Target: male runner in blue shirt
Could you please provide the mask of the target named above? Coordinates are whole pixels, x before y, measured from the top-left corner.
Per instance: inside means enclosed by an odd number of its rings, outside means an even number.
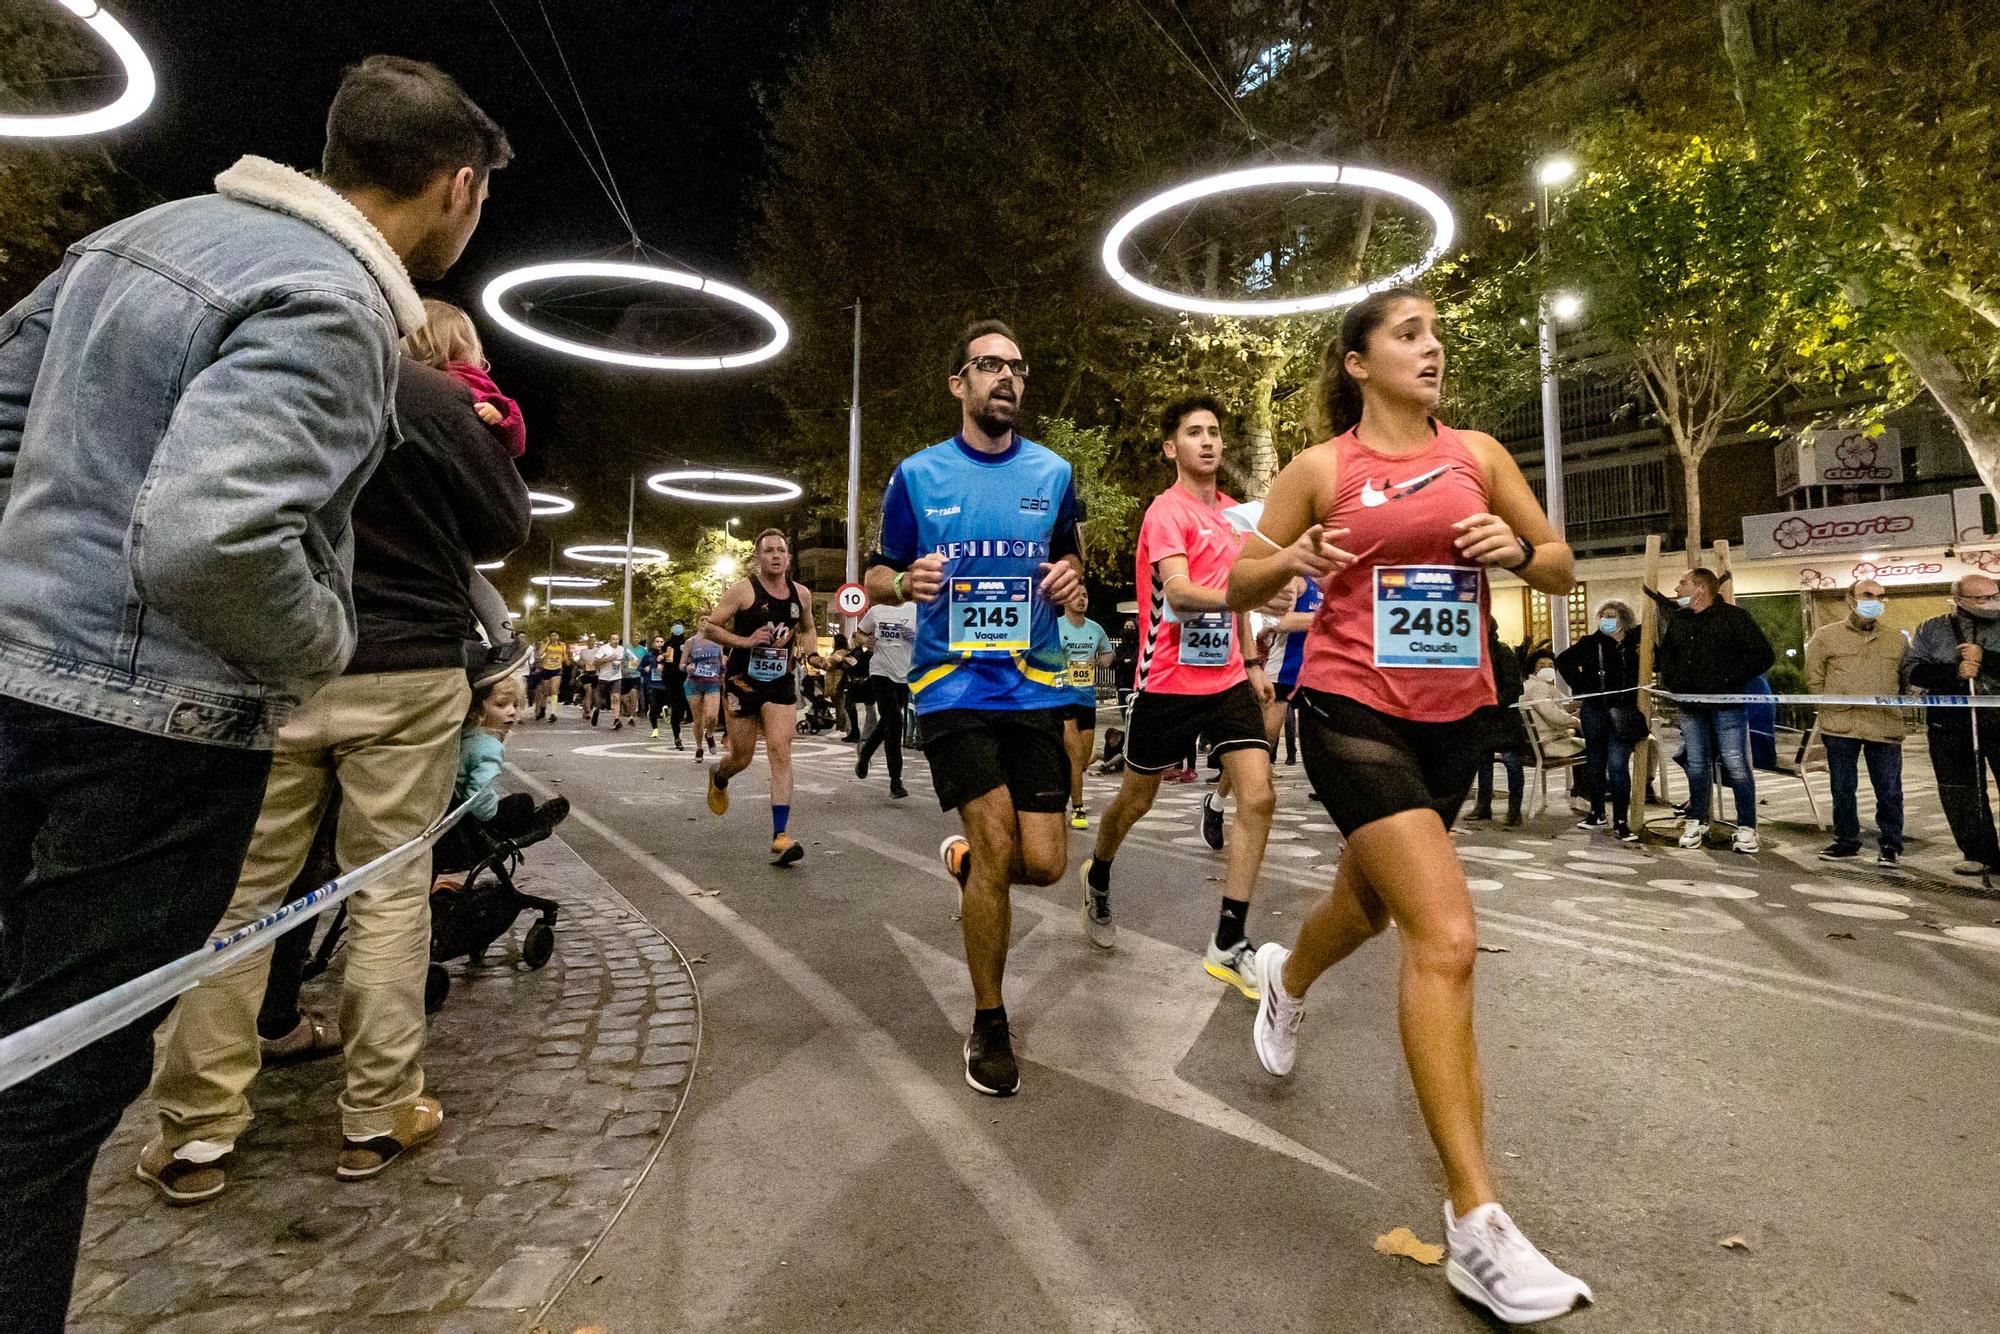
[[[1006,1097],[1020,1086],[1002,995],[1013,883],[1053,885],[1067,869],[1063,814],[1070,784],[1061,720],[1070,695],[1057,617],[1081,583],[1080,510],[1069,462],[1014,430],[1028,369],[1010,329],[996,320],[972,324],[955,344],[948,385],[962,406],[960,433],[899,463],[885,491],[880,545],[869,561],[867,591],[877,603],[916,602],[920,608],[909,682],[939,805],[959,812],[965,833],[945,839],[940,855],[962,889],[962,929],[977,1011],[963,1052],[966,1082],[978,1092]]]

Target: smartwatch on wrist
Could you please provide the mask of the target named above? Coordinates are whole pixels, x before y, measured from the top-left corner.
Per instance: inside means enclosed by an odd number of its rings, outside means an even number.
[[[1526,538],[1517,534],[1516,538],[1524,557],[1518,565],[1508,568],[1516,572],[1526,568],[1532,561],[1535,550],[1534,545]]]

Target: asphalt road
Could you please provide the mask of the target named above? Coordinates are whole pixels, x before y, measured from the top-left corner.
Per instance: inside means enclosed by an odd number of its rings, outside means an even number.
[[[1395,939],[1391,932],[1328,975],[1311,995],[1297,1072],[1282,1083],[1262,1073],[1249,1044],[1253,1006],[1200,971],[1224,862],[1195,836],[1196,787],[1170,787],[1116,862],[1117,951],[1094,953],[1079,930],[1074,876],[1049,891],[1018,890],[1007,1000],[1024,1072],[1020,1097],[984,1099],[963,1084],[958,1050],[971,1015],[951,887],[934,850],[956,822],[938,811],[919,755],[905,802],[853,777],[851,747],[803,738],[792,828],[809,853],[795,870],[770,868],[763,764],[734,782],[729,816],[709,816],[692,752],[564,719],[525,727],[510,748],[518,783],[564,793],[574,805],[563,838],[697,962],[706,1013],[702,1060],[687,1112],[656,1169],[546,1323],[630,1330],[1474,1330],[1490,1322],[1450,1294],[1441,1270],[1375,1252],[1372,1241],[1400,1224],[1441,1243],[1440,1178],[1403,1069],[1394,1020]],[[1551,1257],[1595,1286],[1597,1305],[1566,1324],[1608,1331],[1918,1330],[1990,1327],[2000,1299],[1993,1245],[2000,1174],[2000,908],[1922,870],[1954,855],[1919,840],[1904,874],[1823,864],[1797,781],[1767,775],[1762,854],[1623,847],[1550,814],[1516,831],[1477,825],[1460,837],[1481,915],[1480,1007],[1489,1142],[1509,1210]],[[1278,825],[1252,917],[1253,939],[1288,938],[1332,872],[1339,840],[1294,769],[1281,768]],[[1115,780],[1091,779],[1091,807],[1101,810]]]

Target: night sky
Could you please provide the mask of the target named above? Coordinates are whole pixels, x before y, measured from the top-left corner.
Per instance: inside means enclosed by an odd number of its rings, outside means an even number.
[[[116,8],[155,62],[161,94],[145,117],[102,141],[145,198],[164,199],[207,191],[214,175],[247,151],[305,168],[318,166],[325,110],[344,67],[375,51],[429,60],[449,71],[509,134],[516,160],[495,178],[481,227],[453,274],[430,291],[476,311],[478,291],[492,275],[525,262],[599,255],[625,242],[627,233],[486,0],[385,0],[299,5],[263,0],[126,0]],[[764,168],[761,98],[773,95],[790,59],[814,44],[830,0],[543,0],[637,228],[646,243],[716,277],[749,287],[745,250]],[[550,530],[564,543],[622,536],[626,476],[634,467],[692,457],[716,465],[762,463],[783,419],[760,367],[706,377],[594,367],[523,344],[478,316],[497,381],[522,402],[531,437],[524,469],[531,481],[561,486],[585,506],[578,517]],[[496,1],[585,145],[590,143],[536,0]],[[676,544],[719,515],[641,501],[641,538]],[[848,349],[799,341],[784,354],[846,358]],[[796,294],[761,294],[785,312]],[[768,512],[745,512],[746,525]]]

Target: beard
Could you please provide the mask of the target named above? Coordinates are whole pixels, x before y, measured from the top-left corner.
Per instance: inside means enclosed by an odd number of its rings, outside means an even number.
[[[989,436],[997,437],[1009,431],[1014,427],[1018,414],[1018,405],[1016,401],[998,400],[989,397],[973,411],[972,416],[975,423]]]

